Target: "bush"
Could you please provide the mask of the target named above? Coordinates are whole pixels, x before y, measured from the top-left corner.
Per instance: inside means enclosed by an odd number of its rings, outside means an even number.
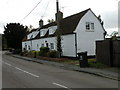
[[[47,47],[42,47],[41,46],[40,51],[47,53],[49,50],[49,48]]]
[[[22,50],[21,52],[21,49],[15,49],[13,52],[13,54],[21,54]]]
[[[41,47],[40,50],[39,55],[42,56],[47,56],[47,54],[49,50],[49,48],[47,47]]]
[[[36,56],[39,56],[40,51],[36,51]]]
[[[47,54],[47,56],[53,58],[57,58],[58,56],[58,55],[57,51],[53,50],[55,51],[49,51]]]
[[[30,55],[34,57],[36,57],[37,53],[36,52],[38,51],[33,51],[35,50],[31,51],[30,50],[29,55]]]
[[[108,66],[98,62],[90,62],[88,63],[89,67],[100,68],[104,68],[108,67]]]
[[[22,51],[22,55],[27,56],[28,55],[28,51],[26,49],[23,53]]]

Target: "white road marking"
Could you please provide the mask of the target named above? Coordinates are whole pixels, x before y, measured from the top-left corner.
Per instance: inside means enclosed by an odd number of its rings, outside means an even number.
[[[15,67],[10,64],[6,62],[2,61],[3,63],[9,66],[11,66],[15,68],[16,69],[28,74],[38,78],[39,76],[36,75],[26,71],[21,69],[17,67]]]
[[[16,69],[28,74],[38,78],[40,77],[36,75],[26,71],[21,69],[17,67],[15,67]]]
[[[67,88],[67,89],[69,88],[65,86],[57,83],[52,83],[55,85],[59,86],[63,88]]]
[[[4,62],[3,63],[9,66],[13,66],[11,64]]]

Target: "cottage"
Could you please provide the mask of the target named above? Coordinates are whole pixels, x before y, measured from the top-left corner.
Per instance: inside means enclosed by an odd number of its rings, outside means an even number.
[[[40,49],[40,47],[48,47],[52,50],[57,50],[56,40],[56,36],[55,34],[57,29],[60,30],[62,35],[61,34],[62,39],[61,43],[62,49],[62,56],[75,57],[77,57],[77,53],[87,51],[88,53],[88,55],[95,55],[96,48],[95,43],[96,41],[100,40],[104,40],[105,36],[105,31],[103,26],[97,17],[92,11],[91,9],[88,9],[76,14],[70,16],[65,18],[63,18],[63,13],[59,11],[58,7],[57,5],[56,21],[48,24],[47,25],[43,25],[43,20],[40,20],[39,23],[39,28],[32,31],[23,39],[22,46],[23,50],[24,48],[27,50],[34,50],[39,51]]]

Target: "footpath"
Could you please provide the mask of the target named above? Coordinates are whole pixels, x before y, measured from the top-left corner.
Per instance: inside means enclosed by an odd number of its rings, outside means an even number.
[[[100,76],[106,78],[112,79],[115,80],[120,81],[120,76],[119,78],[120,72],[120,70],[119,69],[114,67],[101,69],[95,68],[89,68],[91,67],[84,68],[78,67],[80,66],[66,64],[55,62],[44,60],[42,60],[34,58],[25,57],[17,55],[12,54],[8,54],[14,57],[29,61],[36,62],[42,64],[52,65],[53,66],[65,69],[70,70],[81,72],[95,75]]]

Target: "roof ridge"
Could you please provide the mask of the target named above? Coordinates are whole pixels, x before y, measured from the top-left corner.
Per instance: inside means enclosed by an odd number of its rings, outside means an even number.
[[[64,19],[69,18],[82,13],[85,12],[85,14],[88,10],[92,10],[89,8],[87,9],[82,11],[78,13],[68,16],[62,19]]]

